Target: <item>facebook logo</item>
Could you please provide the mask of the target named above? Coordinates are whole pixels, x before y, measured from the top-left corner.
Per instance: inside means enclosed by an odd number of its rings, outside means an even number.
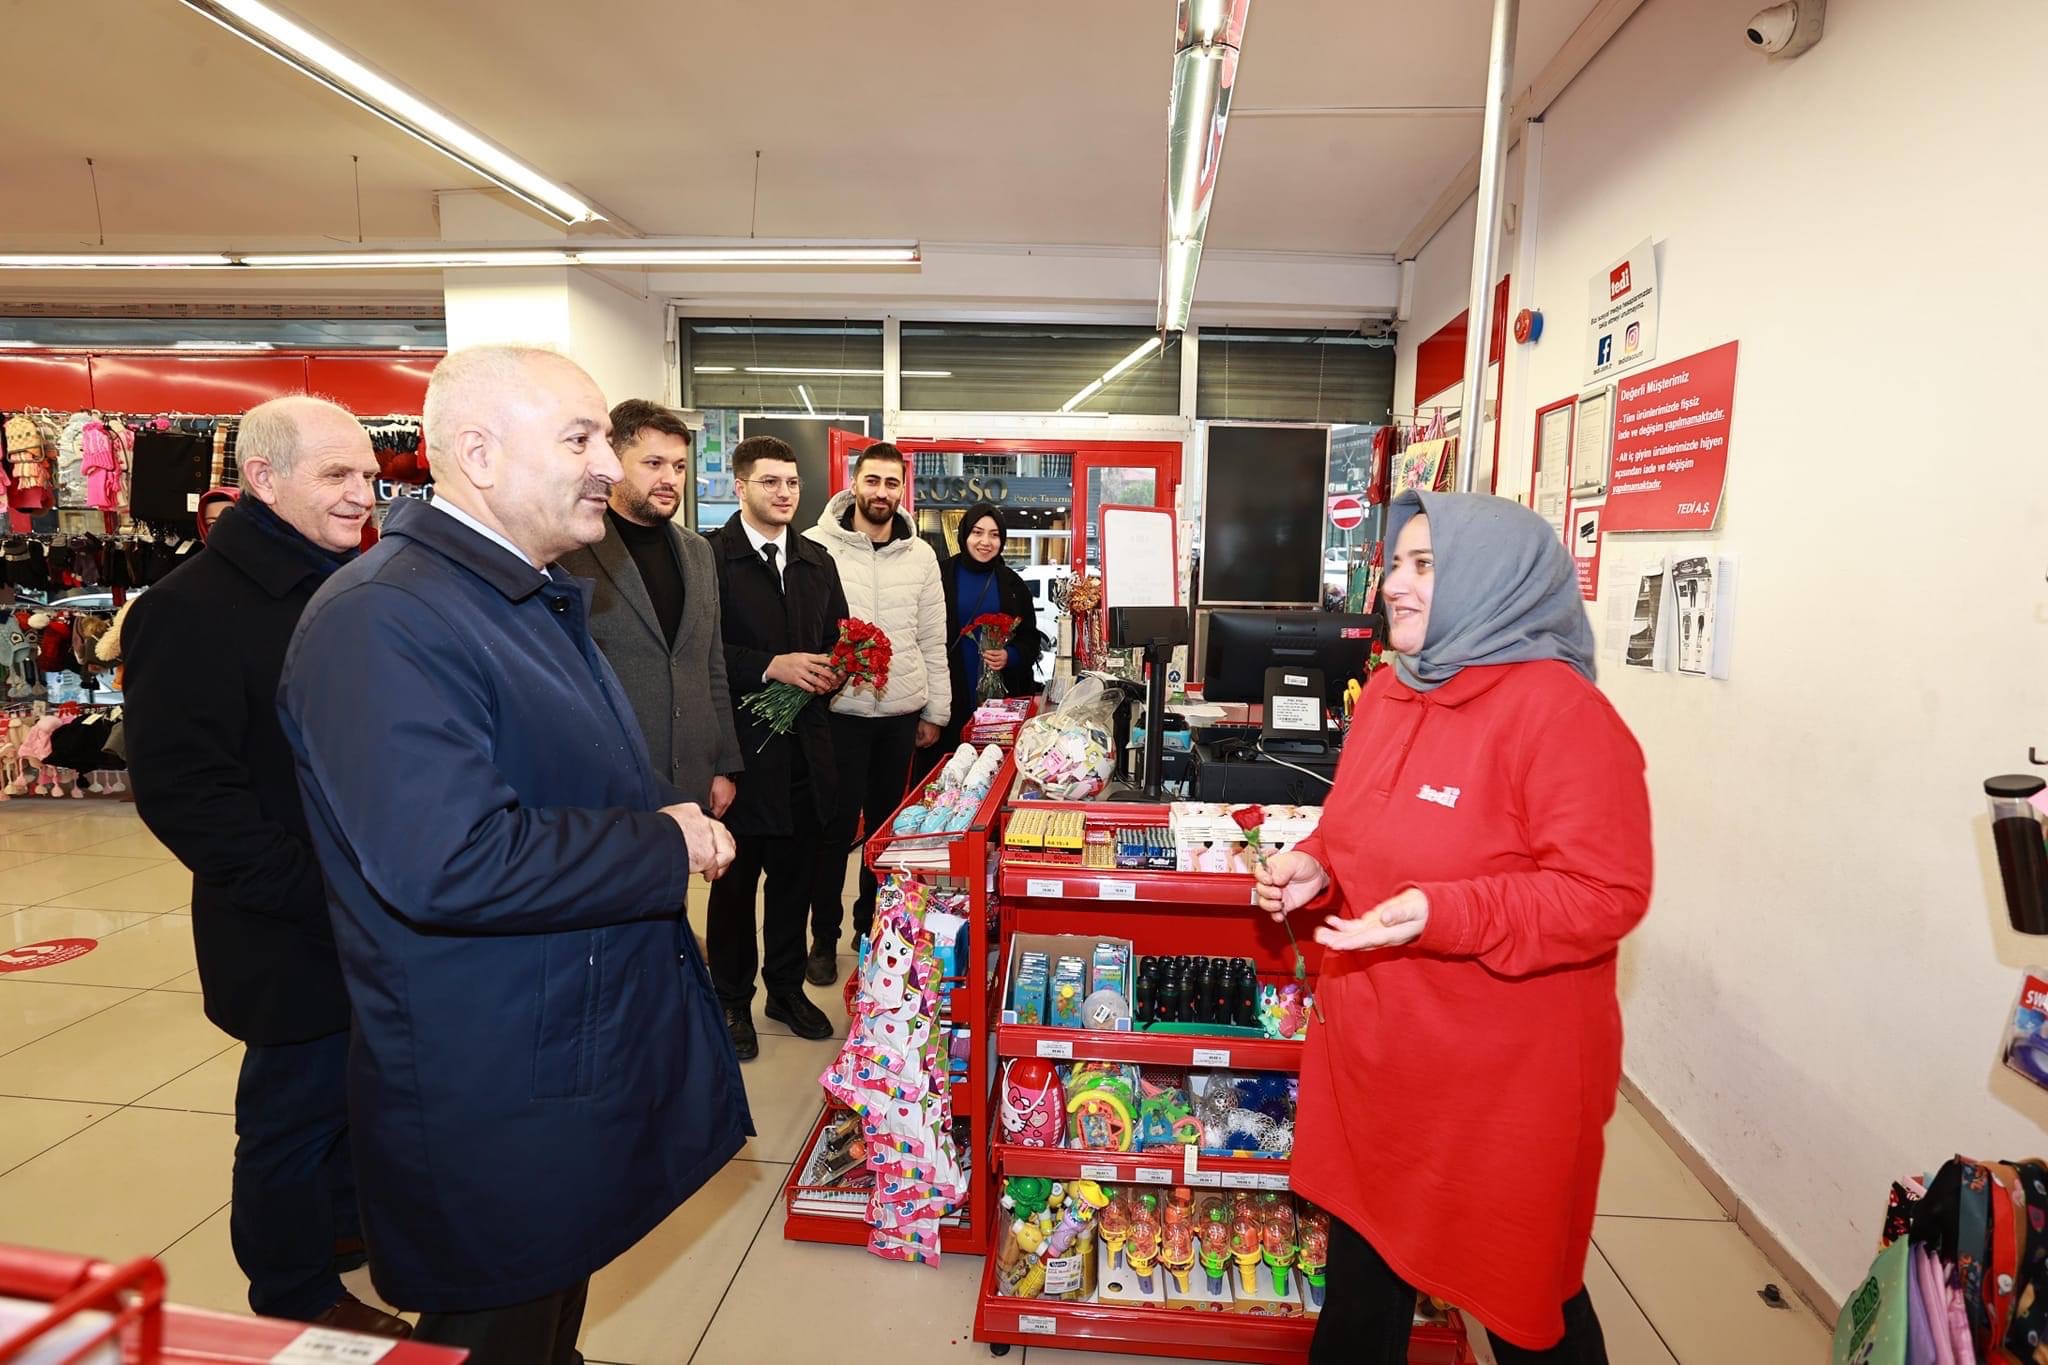
[[[1605,334],[1599,340],[1597,350],[1597,364],[1605,366],[1611,362],[1613,349],[1613,334]]]

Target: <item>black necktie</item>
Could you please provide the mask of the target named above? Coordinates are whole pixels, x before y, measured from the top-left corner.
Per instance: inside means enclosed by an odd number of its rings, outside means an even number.
[[[775,544],[770,543],[762,546],[761,552],[769,568],[776,576],[778,591],[782,590],[782,579],[777,565],[778,551],[779,547]]]

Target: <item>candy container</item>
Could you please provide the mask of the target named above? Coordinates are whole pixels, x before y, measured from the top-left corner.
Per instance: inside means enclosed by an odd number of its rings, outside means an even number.
[[[1022,1146],[1043,1148],[1060,1147],[1064,1096],[1053,1067],[1038,1058],[1016,1058],[1006,1065],[1001,1107],[1001,1125],[1005,1141]]]
[[[1262,1231],[1263,1258],[1269,1270],[1274,1297],[1284,1299],[1291,1297],[1291,1271],[1298,1253],[1295,1237],[1295,1222],[1291,1207],[1283,1203],[1277,1203],[1267,1212]]]
[[[1165,1226],[1185,1225],[1191,1228],[1194,1222],[1194,1196],[1192,1188],[1181,1186],[1172,1191],[1164,1213]]]
[[[1239,1294],[1248,1299],[1257,1297],[1257,1268],[1263,1253],[1263,1235],[1259,1223],[1247,1203],[1234,1212],[1230,1235],[1230,1249],[1239,1269]]]
[[[1306,1306],[1311,1313],[1319,1313],[1323,1307],[1326,1282],[1325,1270],[1328,1262],[1329,1236],[1327,1225],[1319,1226],[1313,1221],[1305,1217],[1301,1228],[1298,1264],[1304,1282],[1303,1295]]]
[[[1215,1204],[1209,1210],[1209,1221],[1202,1231],[1201,1259],[1207,1278],[1209,1295],[1213,1298],[1220,1297],[1225,1291],[1230,1255],[1230,1234],[1224,1207]]]
[[[1111,1269],[1121,1268],[1125,1242],[1130,1237],[1132,1222],[1127,1191],[1116,1191],[1096,1216],[1097,1230],[1110,1254]]]
[[[1194,1231],[1191,1218],[1183,1217],[1176,1219],[1169,1217],[1162,1237],[1161,1262],[1173,1276],[1180,1294],[1185,1297],[1189,1291],[1189,1275],[1196,1259]]]
[[[1142,1197],[1139,1207],[1133,1217],[1129,1245],[1128,1263],[1131,1270],[1138,1278],[1140,1290],[1146,1296],[1156,1293],[1157,1287],[1153,1274],[1153,1264],[1161,1251],[1162,1231],[1156,1213],[1156,1196],[1148,1194]]]
[[[1109,1201],[1098,1184],[1092,1181],[1078,1179],[1065,1187],[1066,1198],[1059,1223],[1046,1244],[1047,1254],[1060,1258],[1068,1254],[1097,1213]]]

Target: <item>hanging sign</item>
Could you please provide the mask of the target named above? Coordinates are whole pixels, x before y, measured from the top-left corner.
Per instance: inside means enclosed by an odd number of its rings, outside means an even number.
[[[1361,525],[1365,517],[1365,506],[1361,499],[1354,495],[1333,496],[1329,504],[1329,515],[1332,526],[1341,531],[1350,531]]]
[[[1738,343],[1731,343],[1628,378],[1617,385],[1611,490],[1605,508],[1603,532],[1702,531],[1714,528],[1725,484]]]
[[[83,956],[97,948],[98,940],[90,938],[64,938],[22,945],[0,952],[0,973],[25,971],[54,966]]]
[[[1593,382],[1656,358],[1660,300],[1653,242],[1646,237],[1625,256],[1592,276],[1589,288],[1588,382]]]

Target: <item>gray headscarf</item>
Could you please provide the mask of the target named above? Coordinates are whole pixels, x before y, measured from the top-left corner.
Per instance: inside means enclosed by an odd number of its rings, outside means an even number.
[[[1535,512],[1506,499],[1485,495],[1437,493],[1407,490],[1390,507],[1386,535],[1389,560],[1402,529],[1417,514],[1428,516],[1436,580],[1424,646],[1415,656],[1394,655],[1400,680],[1416,690],[1429,691],[1452,679],[1463,667],[1552,659],[1569,664],[1589,680],[1596,680],[1595,645],[1571,559],[1555,530]]]

